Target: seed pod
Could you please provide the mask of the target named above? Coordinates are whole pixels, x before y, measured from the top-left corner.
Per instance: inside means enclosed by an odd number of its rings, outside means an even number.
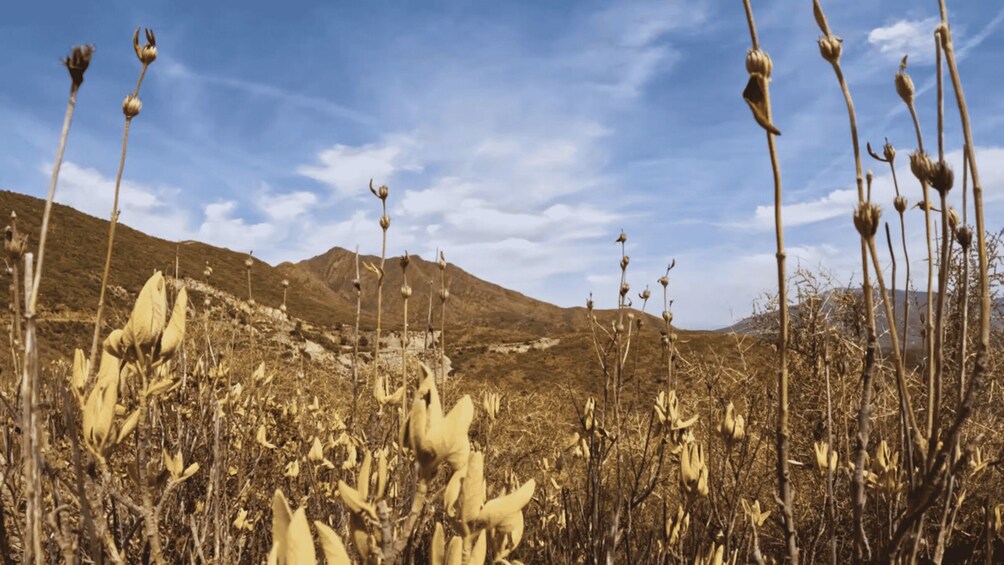
[[[906,105],[913,105],[915,89],[914,84],[910,76],[906,71],[907,61],[907,56],[904,56],[901,62],[899,71],[895,74],[895,86],[898,94]]]
[[[650,290],[646,287],[646,288],[643,292],[639,293],[639,298],[643,300],[644,301],[648,300],[651,296],[651,294]]]
[[[751,75],[755,73],[762,75],[766,78],[770,78],[772,71],[772,61],[770,57],[765,51],[758,49],[748,49],[746,56],[745,64],[748,72]]]
[[[382,215],[379,221],[379,224],[382,229],[385,230],[389,229],[391,222],[391,217],[384,215]]]
[[[410,256],[406,250],[405,255],[400,258],[400,264],[402,271],[406,271],[410,263]]]
[[[664,290],[667,286],[668,288],[669,280],[668,276],[663,276],[658,279],[658,281],[664,288]]]
[[[933,173],[934,165],[926,152],[918,150],[910,154],[910,163],[911,171],[920,182],[929,184]]]
[[[290,283],[288,279],[283,279],[281,283],[282,287],[284,288],[288,288],[290,285]]]
[[[626,296],[629,291],[630,291],[630,287],[629,283],[625,282],[621,284],[620,291],[621,296]]]
[[[615,239],[615,243],[624,243],[627,241],[627,237],[626,233],[622,230],[620,234],[616,240]]]
[[[386,200],[389,194],[389,190],[386,185],[382,185],[377,189],[374,188],[372,178],[370,181],[369,188],[372,194],[382,200]]]
[[[438,266],[441,271],[445,271],[446,267],[447,267],[447,263],[444,254],[441,250],[439,254],[439,259],[437,263]]]
[[[830,35],[819,38],[818,43],[821,56],[827,61],[835,65],[840,59],[842,48],[842,39],[833,35]]]
[[[142,106],[140,99],[135,94],[128,94],[124,100],[122,106],[123,112],[127,119],[131,119],[140,113]]]
[[[93,45],[88,44],[76,46],[72,49],[71,54],[64,59],[64,64],[67,68],[71,77],[73,84],[78,87],[81,85],[84,79],[84,74],[88,67],[94,51]]]
[[[954,173],[951,167],[943,160],[939,160],[933,165],[930,176],[930,185],[941,194],[947,194],[953,186],[954,182]]]
[[[855,226],[861,236],[867,239],[873,238],[877,231],[881,215],[881,210],[876,204],[861,202],[855,212],[853,217]]]
[[[444,288],[440,290],[439,294],[441,301],[441,302],[445,302],[449,299],[450,295],[449,289],[445,288]]]
[[[626,255],[624,255],[621,260],[620,265],[621,269],[624,270],[627,268],[630,262],[630,257]]]
[[[956,237],[961,247],[965,250],[969,248],[971,244],[972,240],[972,232],[968,226],[963,226],[956,231]]]
[[[896,154],[895,148],[886,140],[886,141],[883,147],[883,155],[886,161],[890,163],[894,162]]]
[[[402,298],[407,299],[411,297],[412,293],[412,288],[408,285],[403,285],[401,288],[401,294]]]
[[[673,315],[672,312],[668,311],[663,311],[662,313],[662,317],[667,324],[671,324],[673,319]]]
[[[140,61],[145,65],[151,64],[157,57],[157,51],[154,32],[149,29],[145,29],[145,35],[147,42],[144,46],[140,46],[139,41],[139,36],[140,28],[137,28],[134,34],[133,42],[136,54]]]
[[[361,290],[361,280],[357,278],[354,278],[352,282],[353,286],[357,291]]]
[[[960,219],[957,210],[953,207],[949,207],[947,214],[949,231],[953,234],[957,231]]]
[[[908,202],[906,198],[902,196],[897,196],[894,200],[894,207],[898,213],[903,214],[906,210],[908,206]]]

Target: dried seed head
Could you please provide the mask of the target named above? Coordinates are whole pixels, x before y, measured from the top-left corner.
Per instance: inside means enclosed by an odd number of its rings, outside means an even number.
[[[914,84],[910,76],[906,71],[907,61],[907,56],[904,56],[901,62],[899,70],[895,76],[895,84],[897,92],[906,105],[913,105],[915,89]]]
[[[386,185],[382,185],[378,188],[374,188],[372,179],[371,178],[369,188],[372,194],[382,200],[386,200],[389,194],[389,190]]]
[[[251,269],[253,265],[253,259],[250,255],[245,261],[245,265],[247,269]]]
[[[769,79],[772,71],[772,61],[770,57],[765,51],[758,49],[751,49],[747,51],[745,63],[748,74],[759,74]]]
[[[630,287],[629,283],[625,282],[621,284],[620,290],[620,294],[622,297],[628,295],[626,294],[630,291]]]
[[[207,260],[205,268],[203,272],[204,277],[209,278],[212,274],[213,271],[208,261]]]
[[[836,64],[840,59],[842,48],[842,39],[836,36],[829,35],[821,37],[818,41],[818,43],[821,55],[824,59],[832,64]]]
[[[139,36],[140,28],[137,28],[134,34],[133,42],[136,54],[140,61],[145,65],[151,64],[157,58],[157,50],[154,32],[149,29],[145,29],[146,45],[140,46],[139,42]]]
[[[965,250],[969,248],[971,244],[972,240],[972,233],[971,229],[967,226],[963,226],[956,231],[956,238],[962,248]]]
[[[898,213],[903,214],[908,206],[908,202],[906,198],[902,196],[897,196],[894,200],[894,207]]]
[[[639,293],[638,297],[644,301],[646,301],[651,297],[651,293],[650,290],[646,287],[646,289],[640,293]]]
[[[450,295],[449,289],[445,288],[442,288],[439,293],[439,296],[442,302],[446,302],[449,299]]]
[[[391,221],[391,217],[384,215],[382,215],[379,221],[379,224],[382,229],[386,231],[390,227]]]
[[[586,303],[587,311],[591,312],[593,310],[594,304],[592,297],[592,293],[590,293],[589,298],[588,298]]]
[[[93,45],[88,44],[76,46],[72,49],[71,54],[64,59],[64,64],[67,68],[71,77],[74,86],[79,87],[82,83],[84,79],[84,74],[88,67],[94,51]]]
[[[123,112],[127,119],[131,119],[140,113],[142,106],[140,99],[135,94],[128,94],[124,100],[122,106]]]
[[[664,288],[664,290],[667,286],[668,288],[669,280],[668,276],[663,276],[658,279],[658,281]]]
[[[621,260],[620,262],[620,266],[622,270],[625,270],[628,266],[630,262],[630,257],[626,255],[624,255]]]
[[[624,243],[627,241],[627,237],[626,233],[622,230],[620,234],[616,240],[615,239],[615,243]]]
[[[896,154],[895,148],[886,140],[886,141],[883,147],[883,156],[889,163],[893,163],[895,158]]]
[[[867,239],[873,238],[877,231],[881,215],[881,209],[876,205],[872,203],[860,202],[853,215],[854,224],[861,236]]]
[[[439,253],[439,258],[437,262],[438,266],[441,271],[445,271],[447,264],[444,253],[441,250]]]
[[[866,172],[866,181],[869,186],[870,186],[873,181],[874,177],[873,171],[871,169],[867,169]]]
[[[934,165],[927,153],[919,150],[910,154],[910,161],[911,171],[918,180],[925,184],[929,184],[933,173]]]
[[[286,313],[287,312],[287,308],[286,304],[281,304],[279,308],[279,309],[282,313]]]
[[[667,324],[671,324],[673,319],[673,315],[672,312],[668,311],[663,311],[662,313],[662,317]]]
[[[403,299],[407,299],[411,297],[412,293],[412,288],[408,285],[402,285],[401,290],[401,295]]]
[[[403,255],[400,260],[400,264],[402,271],[406,271],[410,263],[410,256],[407,251]]]
[[[954,183],[954,172],[948,163],[943,160],[939,160],[933,165],[930,176],[930,185],[941,194],[947,194],[951,189]]]
[[[950,232],[954,234],[957,230],[959,225],[959,215],[957,211],[954,207],[949,207],[947,214],[948,221],[948,225]]]
[[[357,278],[353,279],[352,283],[354,287],[357,291],[361,290],[361,280]]]
[[[290,283],[288,279],[283,279],[281,283],[282,287],[284,288],[288,288],[290,285]]]

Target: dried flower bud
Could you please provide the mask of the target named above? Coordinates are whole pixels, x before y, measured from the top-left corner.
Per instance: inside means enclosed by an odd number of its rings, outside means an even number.
[[[907,56],[904,56],[901,62],[899,71],[895,74],[895,83],[896,91],[906,105],[913,105],[915,89],[913,81],[906,71],[907,61]]]
[[[646,289],[638,295],[641,300],[646,301],[651,297],[651,293],[650,290],[646,287]]]
[[[673,315],[672,312],[668,311],[663,311],[662,313],[662,317],[667,324],[671,324],[673,319]]]
[[[139,98],[133,94],[129,94],[124,100],[122,106],[123,112],[127,119],[132,119],[141,112],[142,104]]]
[[[288,279],[283,279],[281,282],[282,287],[284,288],[288,288],[290,285],[290,283]]]
[[[887,162],[892,163],[894,162],[896,154],[895,148],[886,140],[886,141],[883,147],[883,155]]]
[[[842,48],[842,39],[836,36],[830,35],[821,37],[818,41],[821,56],[827,61],[835,65],[840,59]]]
[[[72,49],[71,54],[64,59],[64,64],[67,68],[72,80],[74,86],[79,87],[82,83],[84,79],[84,74],[88,67],[94,51],[93,45],[88,44],[76,46]]]
[[[412,288],[408,285],[403,285],[401,288],[401,295],[403,299],[407,299],[411,297],[412,293]]]
[[[441,271],[445,271],[447,264],[444,253],[441,250],[439,253],[439,258],[437,262],[438,266]]]
[[[620,266],[622,270],[625,270],[628,266],[630,262],[630,257],[626,255],[624,255],[621,260],[620,262]]]
[[[627,237],[626,233],[622,230],[620,234],[616,240],[615,239],[615,243],[624,243],[627,241]]]
[[[379,225],[383,230],[387,230],[390,226],[391,222],[391,217],[384,215],[382,215],[379,221]]]
[[[855,227],[862,236],[867,239],[873,238],[877,231],[881,215],[881,210],[876,204],[861,202],[855,212],[853,218]]]
[[[894,207],[898,213],[903,214],[906,210],[908,206],[908,202],[906,198],[902,196],[897,196],[894,200]]]
[[[382,185],[378,188],[374,188],[372,178],[370,181],[369,188],[372,194],[382,200],[386,200],[389,194],[389,190],[386,185]]]
[[[247,259],[245,261],[245,265],[247,269],[251,269],[253,265],[253,258],[249,255]]]
[[[450,295],[449,289],[445,288],[442,288],[439,293],[439,296],[442,302],[446,302],[449,299]]]
[[[918,180],[923,183],[929,184],[933,173],[934,165],[926,152],[918,150],[910,154],[910,161],[911,171]]]
[[[956,237],[961,247],[965,250],[969,248],[971,244],[972,240],[972,233],[971,229],[967,226],[963,226],[956,231]]]
[[[747,51],[745,63],[748,74],[759,74],[769,79],[772,72],[772,61],[770,57],[765,51],[758,49],[751,49]]]
[[[959,215],[957,211],[954,207],[949,207],[947,214],[949,231],[954,234],[957,230],[959,225]]]
[[[587,311],[592,311],[594,306],[594,303],[592,298],[592,294],[590,292],[590,297],[588,298],[586,303]]]
[[[400,264],[402,271],[406,270],[410,264],[410,256],[406,250],[405,255],[400,258]]]
[[[953,188],[954,180],[954,172],[948,163],[943,160],[938,160],[933,166],[931,171],[930,182],[931,186],[940,193],[945,194]]]
[[[620,291],[620,295],[622,296],[626,296],[630,289],[630,285],[626,282],[625,282],[621,284]]]
[[[658,279],[658,281],[664,288],[664,290],[667,286],[668,288],[669,280],[668,276],[663,276]]]
[[[139,42],[139,36],[140,28],[137,28],[134,34],[133,43],[134,41],[134,49],[139,60],[145,65],[151,64],[157,58],[157,50],[154,32],[149,29],[145,29],[146,45],[140,46]]]

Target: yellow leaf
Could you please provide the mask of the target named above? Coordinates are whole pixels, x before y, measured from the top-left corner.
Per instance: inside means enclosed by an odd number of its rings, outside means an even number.
[[[351,561],[349,557],[346,549],[340,537],[336,532],[326,525],[316,520],[314,524],[318,531],[323,553],[325,557],[325,561],[327,565],[351,565]]]

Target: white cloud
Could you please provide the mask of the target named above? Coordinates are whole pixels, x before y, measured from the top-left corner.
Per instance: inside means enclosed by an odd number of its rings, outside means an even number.
[[[299,174],[313,179],[332,188],[340,196],[358,196],[365,193],[371,178],[376,185],[389,183],[397,172],[404,170],[413,171],[420,170],[420,166],[407,158],[407,152],[411,143],[406,136],[392,136],[388,141],[355,147],[339,144],[322,151],[316,156],[317,164],[301,166],[298,170]]]
[[[197,232],[198,240],[240,251],[251,250],[262,245],[275,244],[271,241],[276,233],[276,228],[268,223],[249,223],[242,218],[233,216],[238,204],[234,201],[226,201],[207,205],[204,211],[205,217]]]
[[[922,20],[899,20],[891,24],[873,29],[868,33],[868,42],[881,53],[896,59],[909,54],[911,63],[926,63],[934,60],[934,30],[940,21],[937,17],[930,17]]]
[[[123,179],[119,196],[119,221],[143,232],[167,239],[181,239],[186,235],[188,226],[188,214],[174,201],[180,193],[178,189],[152,187]],[[100,218],[107,219],[111,213],[115,191],[114,179],[102,175],[98,170],[67,161],[62,164],[56,201]],[[51,164],[40,167],[40,172],[47,176],[51,173]]]
[[[292,220],[308,212],[317,202],[317,196],[310,192],[302,191],[284,194],[276,194],[266,193],[260,196],[257,203],[261,210],[275,220]]]

